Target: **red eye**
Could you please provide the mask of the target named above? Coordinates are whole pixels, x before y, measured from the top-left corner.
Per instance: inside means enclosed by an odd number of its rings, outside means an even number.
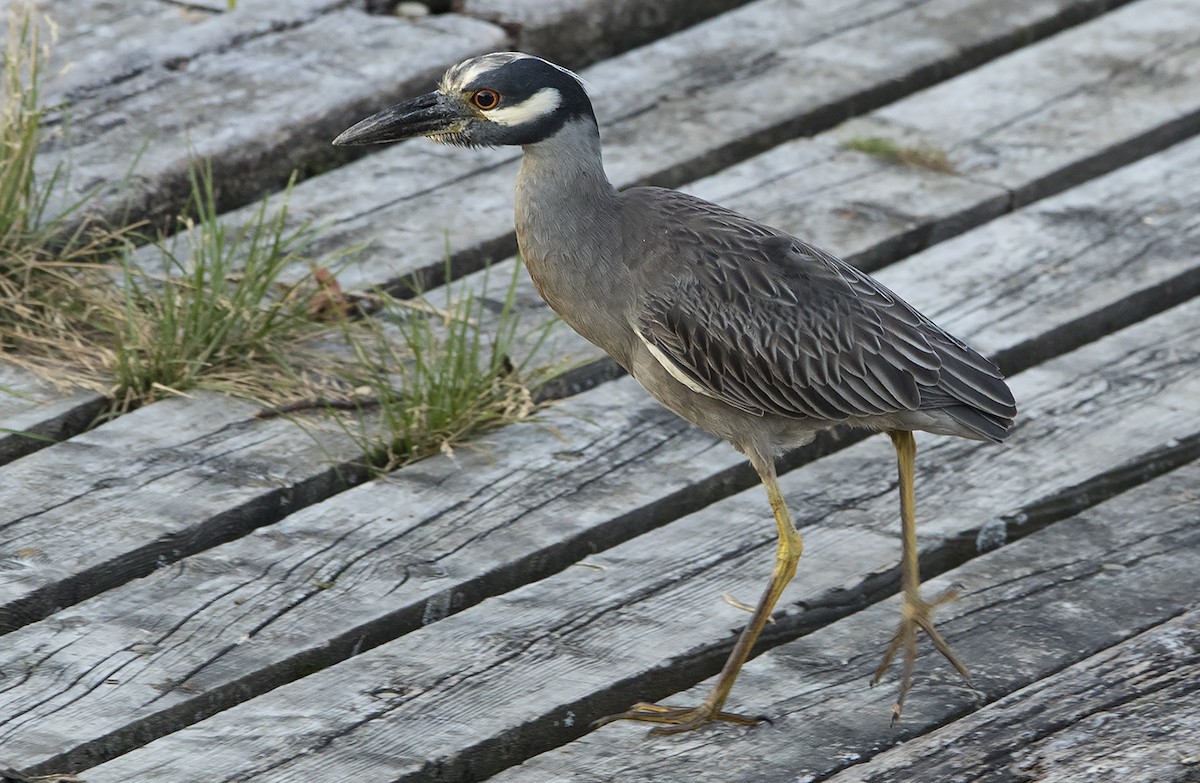
[[[482,89],[473,93],[471,97],[472,103],[480,109],[486,111],[494,108],[500,103],[500,95],[495,91],[488,89]]]

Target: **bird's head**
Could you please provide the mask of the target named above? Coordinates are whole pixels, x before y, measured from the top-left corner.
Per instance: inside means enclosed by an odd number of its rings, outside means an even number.
[[[434,91],[387,108],[361,121],[338,136],[333,143],[337,145],[356,145],[391,142],[417,136],[426,136],[436,141],[462,146],[528,145],[547,139],[559,131],[568,120],[585,119],[595,123],[592,107],[581,81],[574,73],[540,58],[521,53],[505,52],[484,55],[467,60],[448,69]]]

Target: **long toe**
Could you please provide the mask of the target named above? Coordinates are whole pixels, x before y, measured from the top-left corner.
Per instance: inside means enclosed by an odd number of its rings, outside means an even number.
[[[971,681],[968,669],[951,649],[933,623],[933,613],[937,607],[952,600],[956,595],[951,591],[947,591],[932,602],[927,602],[919,597],[906,598],[902,618],[895,634],[885,651],[882,662],[875,672],[872,682],[877,685],[901,648],[904,652],[901,681],[898,697],[892,708],[894,722],[900,718],[907,696],[911,689],[918,651],[917,642],[918,630],[924,631],[938,651],[942,654],[969,685]]]
[[[620,720],[630,720],[662,724],[650,730],[650,734],[659,735],[680,733],[696,729],[714,721],[726,722],[750,726],[756,725],[764,719],[721,711],[706,703],[692,708],[667,706],[644,702],[635,704],[627,711],[597,719],[592,725],[593,729]]]

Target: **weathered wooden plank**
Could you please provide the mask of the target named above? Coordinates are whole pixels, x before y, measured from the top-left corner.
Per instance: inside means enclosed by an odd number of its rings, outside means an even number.
[[[101,413],[107,401],[100,395],[84,391],[62,391],[40,381],[30,373],[0,360],[0,465],[82,431]]]
[[[172,70],[201,55],[227,50],[275,32],[307,24],[319,16],[346,5],[346,0],[296,0],[286,3],[241,3],[235,13],[210,13],[193,7],[156,0],[127,0],[118,4],[107,0],[74,0],[69,4],[44,5],[42,11],[54,26],[41,40],[49,44],[41,96],[47,106],[56,107],[64,101],[77,100],[149,70]],[[61,119],[61,114],[48,118],[51,126]],[[0,32],[5,28],[6,19],[0,19]]]
[[[917,102],[900,102],[844,124],[833,134],[835,138],[882,137],[900,144],[944,150],[958,171],[976,181],[1008,189],[1016,206],[1032,201],[1200,131],[1200,106],[1197,102],[1195,84],[1200,77],[1200,43],[1188,33],[1196,29],[1198,8],[1185,0],[1171,4],[1134,4],[1086,27],[1107,31],[1100,47],[1086,37],[1058,36],[1046,47],[1030,47],[1007,56],[1005,69],[978,69],[967,79],[950,80],[927,91],[925,105],[954,106],[953,118],[934,116]],[[997,116],[994,90],[1002,92],[1007,111]],[[1097,115],[1096,108],[1108,101],[1108,109]],[[1054,48],[1060,56],[1045,56]],[[1064,156],[1072,161],[1062,168]]]
[[[913,258],[918,263],[895,265],[878,273],[894,290],[919,293],[912,297],[927,315],[996,360],[1002,368],[1024,367],[1079,346],[1097,334],[1125,326],[1200,294],[1200,272],[1195,251],[1200,225],[1194,218],[1194,201],[1200,194],[1182,183],[1200,170],[1200,139],[1187,141],[1153,157],[994,221],[981,229],[949,240]],[[1014,317],[1037,338],[1012,340],[997,333],[1009,329]],[[1036,306],[1015,305],[1015,300],[1027,297],[1038,299]],[[1001,270],[995,277],[977,273],[985,265]],[[964,259],[985,259],[980,263],[964,264]],[[1080,277],[1094,274],[1098,277],[1088,282]]]
[[[50,145],[39,156],[38,167],[43,173],[69,161],[70,185],[61,195],[67,201],[95,188],[101,189],[91,207],[108,215],[128,207],[134,217],[172,215],[188,196],[187,165],[194,157],[211,158],[223,203],[244,204],[269,187],[280,187],[295,168],[324,168],[340,160],[328,143],[336,133],[373,108],[427,88],[447,65],[474,54],[505,47],[507,36],[493,25],[451,14],[409,20],[370,15],[352,9],[332,11],[276,31],[270,18],[251,18],[245,42],[236,37],[226,47],[197,47],[193,56],[172,58],[165,67],[136,69],[130,76],[105,84],[93,92],[76,89],[69,113],[69,146]],[[126,183],[132,166],[133,185]]]
[[[47,70],[46,103],[69,102],[69,144],[64,149],[61,113],[49,117],[50,139],[38,162],[42,176],[64,163],[74,187],[59,196],[68,202],[92,187],[108,187],[109,205],[129,195],[124,178],[137,156],[145,210],[162,214],[179,207],[188,189],[186,170],[192,155],[212,155],[223,202],[234,203],[258,194],[268,183],[279,184],[305,158],[290,153],[317,150],[326,157],[330,137],[379,103],[424,89],[448,64],[475,53],[505,46],[506,38],[498,28],[452,14],[418,22],[370,16],[354,10],[338,10],[345,0],[302,0],[285,4],[253,3],[233,13],[213,15],[157,2],[134,5],[87,1],[57,16],[58,42]],[[0,421],[0,427],[56,436],[82,429],[103,404],[99,397],[72,397],[24,411],[17,422]],[[43,442],[1,432],[0,454],[7,459],[37,448]],[[297,68],[304,69],[305,79],[295,78]]]
[[[880,783],[897,780],[1001,780],[1078,781],[1119,778],[1124,783],[1185,783],[1196,780],[1197,750],[1200,746],[1200,611],[1193,608],[1178,617],[1003,698],[977,712],[828,778],[829,783]]]
[[[1198,721],[1187,705],[1196,701],[1200,630],[1194,599],[1200,561],[1200,529],[1194,523],[1200,500],[1195,491],[1200,471],[1196,463],[950,572],[925,587],[930,593],[959,583],[967,593],[941,613],[940,626],[954,648],[971,659],[976,694],[954,687],[955,674],[928,652],[922,667],[933,672],[918,681],[901,724],[889,728],[888,693],[867,686],[898,601],[891,599],[758,657],[745,668],[740,685],[766,694],[772,723],[749,731],[717,728],[692,737],[645,739],[634,725],[603,729],[495,777],[496,783],[601,782],[637,775],[645,780],[687,780],[719,767],[722,780],[770,783],[787,781],[1008,780],[1178,780],[1188,771],[1180,762],[1193,754]],[[680,704],[703,696],[702,687],[669,699]],[[989,701],[1011,694],[968,716],[973,699]],[[1154,734],[1155,724],[1181,730],[1175,734]]]
[[[1128,6],[845,123],[813,138],[792,141],[691,185],[686,189],[844,254],[854,254],[863,268],[876,269],[895,256],[935,243],[1010,209],[1068,188],[1200,132],[1200,45],[1189,33],[1197,25],[1197,6],[1186,2],[1142,3]],[[952,174],[882,163],[867,167],[865,153],[833,150],[844,143],[873,136],[904,146],[944,151],[954,167]]]
[[[220,395],[200,392],[191,398],[161,401],[0,468],[0,634],[40,619],[54,611],[269,522],[332,493],[357,471],[345,464],[359,455],[356,447],[341,432],[307,432],[290,421],[253,419],[253,405]]]
[[[384,483],[357,488],[226,546],[8,637],[10,666],[35,654],[48,635],[71,644],[69,653],[48,658],[38,674],[0,700],[0,713],[57,691],[61,682],[79,683],[30,713],[45,733],[60,732],[37,753],[95,760],[136,738],[158,734],[294,677],[419,626],[431,611],[434,618],[557,569],[596,548],[606,547],[755,482],[737,454],[664,412],[627,378],[564,403],[546,429],[520,427],[487,436],[480,453],[410,466]],[[1200,181],[1188,174],[1200,168],[1200,140],[1183,145],[907,260],[884,272],[903,282],[902,292],[996,354],[1011,354],[1021,345],[1036,361],[1063,346],[1044,346],[1038,335],[1056,335],[1086,312],[1076,300],[1116,309],[1141,290],[1169,300],[1162,282],[1196,277],[1193,248],[1200,239]],[[87,690],[88,677],[107,672],[108,660],[125,660],[130,638],[171,646],[170,655],[136,658],[111,687]],[[1061,215],[1092,209],[1124,215],[1115,239],[1095,245],[1100,223],[1060,220]],[[1012,311],[1008,283],[1052,279],[1055,285],[1021,284],[1028,310]],[[146,688],[171,681],[204,691],[176,690],[146,705]],[[209,601],[209,595],[254,595],[236,607]],[[1120,320],[1115,316],[1078,330],[1095,337]],[[86,625],[69,622],[76,612],[91,619]],[[1003,320],[987,316],[995,308],[1007,313]],[[206,627],[222,628],[220,635],[196,631]],[[249,638],[230,650],[229,638]],[[1145,215],[1165,221],[1150,226]]]
[[[221,708],[429,622],[572,561],[729,492],[728,482],[747,487],[751,478],[733,451],[658,407],[629,379],[586,399],[565,401],[541,427],[509,427],[457,456],[413,465],[384,480],[363,485],[229,544],[195,556],[5,637],[0,683],[14,683],[0,694],[0,745],[28,762],[71,751],[61,763],[79,768]],[[37,669],[24,674],[24,661],[37,660]],[[728,474],[723,482],[710,479],[722,469]]]
[[[676,186],[800,134],[812,131],[893,99],[1102,10],[1101,4],[1087,0],[919,0],[870,0],[847,7],[761,0],[583,71],[600,119],[610,177],[620,186],[649,182]],[[516,155],[509,150],[477,151],[438,147],[416,139],[301,184],[292,194],[292,215],[330,226],[320,247],[341,248],[369,240],[370,248],[344,265],[338,275],[345,289],[402,284],[414,273],[437,281],[449,254],[455,269],[466,272],[513,253],[512,184],[517,168]]]
[[[775,542],[758,489],[728,499],[586,560],[592,567],[572,568],[449,617],[317,674],[263,695],[89,771],[89,782],[137,779],[149,770],[178,780],[299,780],[325,777],[406,779],[480,777],[579,734],[584,723],[634,697],[665,695],[699,672],[713,673],[745,615],[717,597],[723,592],[752,597],[765,577]],[[1100,474],[1129,469],[1129,463],[1169,439],[1200,445],[1200,373],[1197,369],[1200,304],[1193,302],[1012,379],[1027,412],[1009,449],[941,439],[928,450],[920,472],[923,548],[934,560],[951,559],[1003,513],[1011,532],[1042,521],[1037,510],[1053,502],[1057,512],[1098,502],[1090,481]],[[891,587],[896,551],[891,451],[878,440],[845,450],[785,475],[782,485],[803,524],[810,566],[792,589],[779,625],[796,635]],[[963,709],[957,695],[925,686],[955,709]],[[881,724],[886,722],[888,694],[876,693]],[[1169,594],[1190,601],[1183,590],[1173,571]],[[1128,616],[1115,611],[1106,619],[1119,629]],[[891,629],[876,617],[874,633],[882,639]],[[1193,558],[1185,564],[1193,580],[1199,575]],[[754,701],[753,686],[739,696]],[[997,641],[980,631],[981,644]]]
[[[960,174],[892,164],[877,157],[843,149],[834,130],[812,137],[789,142],[680,189],[722,204],[851,259],[862,269],[872,270],[979,225],[1010,210],[1009,194],[1000,187],[980,183]],[[927,92],[919,92],[904,101],[923,102]],[[1004,58],[981,68],[1005,68]],[[945,111],[947,106],[926,104],[930,110]],[[1006,104],[1001,98],[993,109],[1000,113]],[[1069,166],[1071,157],[1057,163]]]
[[[748,0],[667,0],[649,4],[636,0],[456,0],[453,5],[457,12],[484,19],[509,30],[514,39],[514,48],[541,56],[575,69],[642,45],[744,4]]]

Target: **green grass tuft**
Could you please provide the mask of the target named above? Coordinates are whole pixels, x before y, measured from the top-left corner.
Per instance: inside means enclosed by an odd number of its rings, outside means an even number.
[[[879,137],[856,137],[845,141],[841,145],[844,149],[862,152],[894,164],[922,168],[942,173],[954,173],[955,169],[944,150],[926,146],[901,146],[890,140]]]
[[[520,266],[516,266],[504,300],[488,329],[480,324],[487,310],[470,291],[458,299],[453,284],[444,286],[445,306],[439,309],[423,297],[405,303],[380,293],[382,308],[377,319],[363,325],[366,332],[347,331],[347,340],[355,355],[354,367],[368,371],[353,381],[373,404],[357,418],[354,431],[349,430],[375,468],[384,472],[437,452],[447,453],[470,437],[509,422],[528,420],[535,412],[534,392],[551,374],[546,367],[535,367],[535,360],[552,324],[543,324],[523,335],[514,304]],[[525,358],[515,357],[519,348]]]
[[[304,362],[298,354],[301,342],[327,328],[309,317],[318,288],[309,275],[290,285],[281,284],[282,272],[302,259],[301,250],[312,237],[307,225],[292,230],[287,227],[287,190],[280,209],[270,216],[265,198],[243,226],[230,227],[219,218],[210,164],[195,164],[189,173],[192,189],[187,217],[180,217],[181,231],[170,240],[160,235],[154,240],[160,268],[151,272],[134,264],[133,244],[128,244],[120,262],[121,309],[109,312],[107,328],[114,337],[112,371],[115,379],[114,397],[119,409],[198,386],[214,387],[256,398],[256,388],[277,388],[296,374],[290,369]]]

